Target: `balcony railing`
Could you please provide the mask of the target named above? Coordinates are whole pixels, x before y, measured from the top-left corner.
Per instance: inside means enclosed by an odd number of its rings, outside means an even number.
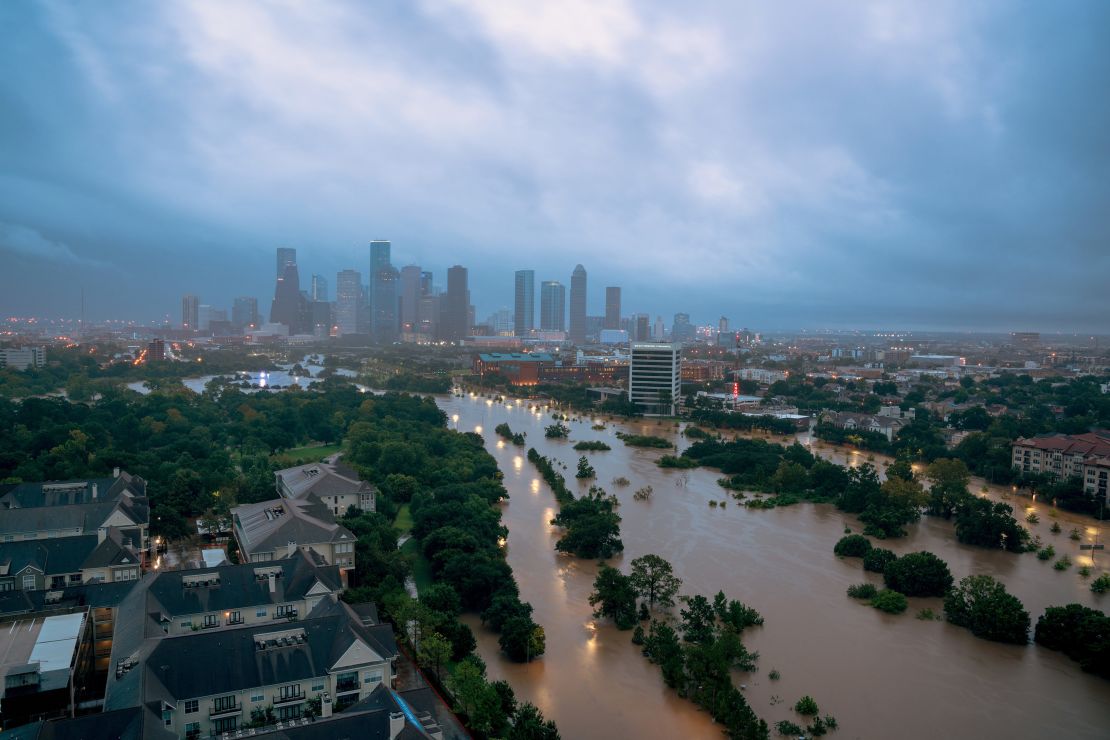
[[[337,681],[336,688],[336,692],[338,693],[357,690],[360,688],[360,683],[357,678],[341,679]]]
[[[280,705],[304,701],[306,699],[303,690],[295,694],[279,695],[273,695],[273,703],[275,706]]]
[[[214,706],[210,709],[209,715],[211,719],[227,716],[240,713],[242,709],[242,704],[238,703],[230,706],[225,706],[221,708]]]

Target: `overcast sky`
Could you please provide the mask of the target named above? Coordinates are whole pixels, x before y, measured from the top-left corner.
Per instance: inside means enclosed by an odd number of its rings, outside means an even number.
[[[688,312],[703,324],[723,315],[752,328],[905,327],[1110,331],[1110,1],[982,2],[633,2],[624,0],[377,2],[5,2],[0,8],[0,310],[6,315],[76,316],[84,285],[90,318],[180,316],[180,294],[191,291],[217,307],[244,293],[270,307],[276,246],[297,247],[302,279],[351,267],[367,272],[371,238],[392,239],[395,265],[420,263],[443,285],[448,265],[467,265],[479,318],[512,303],[512,270],[527,268],[567,284],[576,262],[590,273],[589,313],[602,314],[605,284],[625,287],[624,314]]]

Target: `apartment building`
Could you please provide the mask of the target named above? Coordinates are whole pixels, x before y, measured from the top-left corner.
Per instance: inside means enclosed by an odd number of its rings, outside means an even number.
[[[98,535],[102,541],[112,527],[117,529],[126,545],[139,552],[147,550],[150,511],[145,482],[141,477],[131,475],[116,468],[111,478],[25,483],[0,487],[0,544],[20,541]]]
[[[157,616],[157,626],[152,621],[146,628],[170,635],[188,634],[196,631],[258,625],[271,625],[276,621],[289,621],[309,614],[321,601],[342,591],[343,585],[338,566],[328,565],[318,553],[297,548],[290,557],[261,564],[251,563],[181,571],[166,571],[148,574],[129,597],[128,605],[138,613]]]
[[[237,733],[246,723],[295,723],[307,714],[327,717],[368,698],[378,687],[391,687],[398,653],[389,624],[368,624],[349,605],[328,597],[304,618],[285,623],[249,625],[227,630],[199,630],[171,636],[156,628],[149,637],[151,615],[143,615],[118,638],[113,653],[114,673],[109,676],[104,705],[106,712],[139,706],[161,720],[162,726],[176,737],[187,739]]]
[[[1053,434],[1017,439],[1012,446],[1012,466],[1023,473],[1045,474],[1058,479],[1079,478],[1082,482],[1084,491],[1110,502],[1110,432],[1102,430],[1078,435]]]
[[[95,534],[63,537],[55,539],[27,539],[0,544],[0,593],[18,590],[25,591],[54,590],[87,583],[110,583],[138,580],[141,568],[141,555],[124,538],[120,528],[112,527]],[[9,513],[0,511],[0,521]]]
[[[327,564],[339,566],[344,573],[354,567],[354,546],[357,538],[349,530],[337,523],[332,509],[310,493],[302,499],[279,499],[232,508],[233,531],[243,559],[252,563],[267,562],[289,557],[299,550],[314,550]]]
[[[352,469],[337,463],[320,462],[275,471],[277,493],[282,498],[301,500],[313,496],[331,509],[334,516],[342,516],[352,509],[375,511],[377,489],[369,483],[358,478],[358,474]]]

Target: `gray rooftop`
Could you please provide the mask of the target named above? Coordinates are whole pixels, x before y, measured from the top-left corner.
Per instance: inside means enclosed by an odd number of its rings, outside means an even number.
[[[279,499],[236,507],[232,511],[234,524],[239,541],[248,554],[283,550],[290,543],[306,545],[325,543],[355,541],[354,534],[337,523],[329,508],[310,492],[304,499]]]

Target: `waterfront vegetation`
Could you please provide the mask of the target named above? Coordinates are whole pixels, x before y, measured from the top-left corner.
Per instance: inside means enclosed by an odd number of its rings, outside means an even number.
[[[506,681],[487,681],[485,663],[476,655],[469,655],[457,665],[448,682],[457,711],[466,718],[466,726],[479,738],[503,738],[507,740],[559,740],[560,736],[554,723],[545,719],[540,711],[530,703],[518,703],[511,687]]]
[[[955,625],[968,628],[975,636],[994,641],[1025,645],[1028,641],[1030,617],[1019,600],[1007,592],[1003,584],[988,575],[973,575],[965,578],[945,596],[944,607],[947,620]]]
[[[587,441],[583,440],[575,444],[573,448],[576,451],[610,451],[611,447],[606,443],[602,441]]]
[[[1049,607],[1037,622],[1034,639],[1036,643],[1050,649],[1062,651],[1070,658],[1078,662],[1083,670],[1110,680],[1110,617],[1101,611],[1073,603],[1060,607]]]
[[[700,595],[682,598],[681,619],[677,630],[668,619],[651,618],[653,610],[673,608],[681,583],[670,563],[657,555],[650,554],[632,560],[630,576],[604,563],[599,569],[589,601],[597,618],[610,619],[620,630],[634,629],[632,640],[652,662],[660,666],[665,683],[710,712],[716,721],[724,725],[729,737],[756,740],[770,736],[766,723],[757,717],[731,679],[731,670],[755,671],[758,654],[747,651],[739,636],[746,627],[763,624],[763,618],[757,611],[719,592],[712,600]],[[647,632],[638,622],[650,621]]]
[[[623,543],[620,538],[620,516],[616,513],[617,500],[598,486],[591,486],[587,493],[576,498],[566,485],[565,479],[545,456],[540,455],[534,448],[529,448],[528,457],[552,490],[561,509],[551,523],[562,528],[564,532],[554,547],[559,551],[585,558],[608,558],[623,550]]]
[[[622,440],[626,446],[668,449],[675,447],[669,440],[657,436],[633,434],[618,432],[616,434],[617,438]]]
[[[570,432],[569,427],[557,420],[555,423],[550,425],[545,428],[545,437],[551,439],[564,439],[568,437]]]
[[[501,437],[517,446],[524,446],[526,435],[523,433],[514,433],[511,428],[507,423],[501,423],[496,425],[494,431]]]

